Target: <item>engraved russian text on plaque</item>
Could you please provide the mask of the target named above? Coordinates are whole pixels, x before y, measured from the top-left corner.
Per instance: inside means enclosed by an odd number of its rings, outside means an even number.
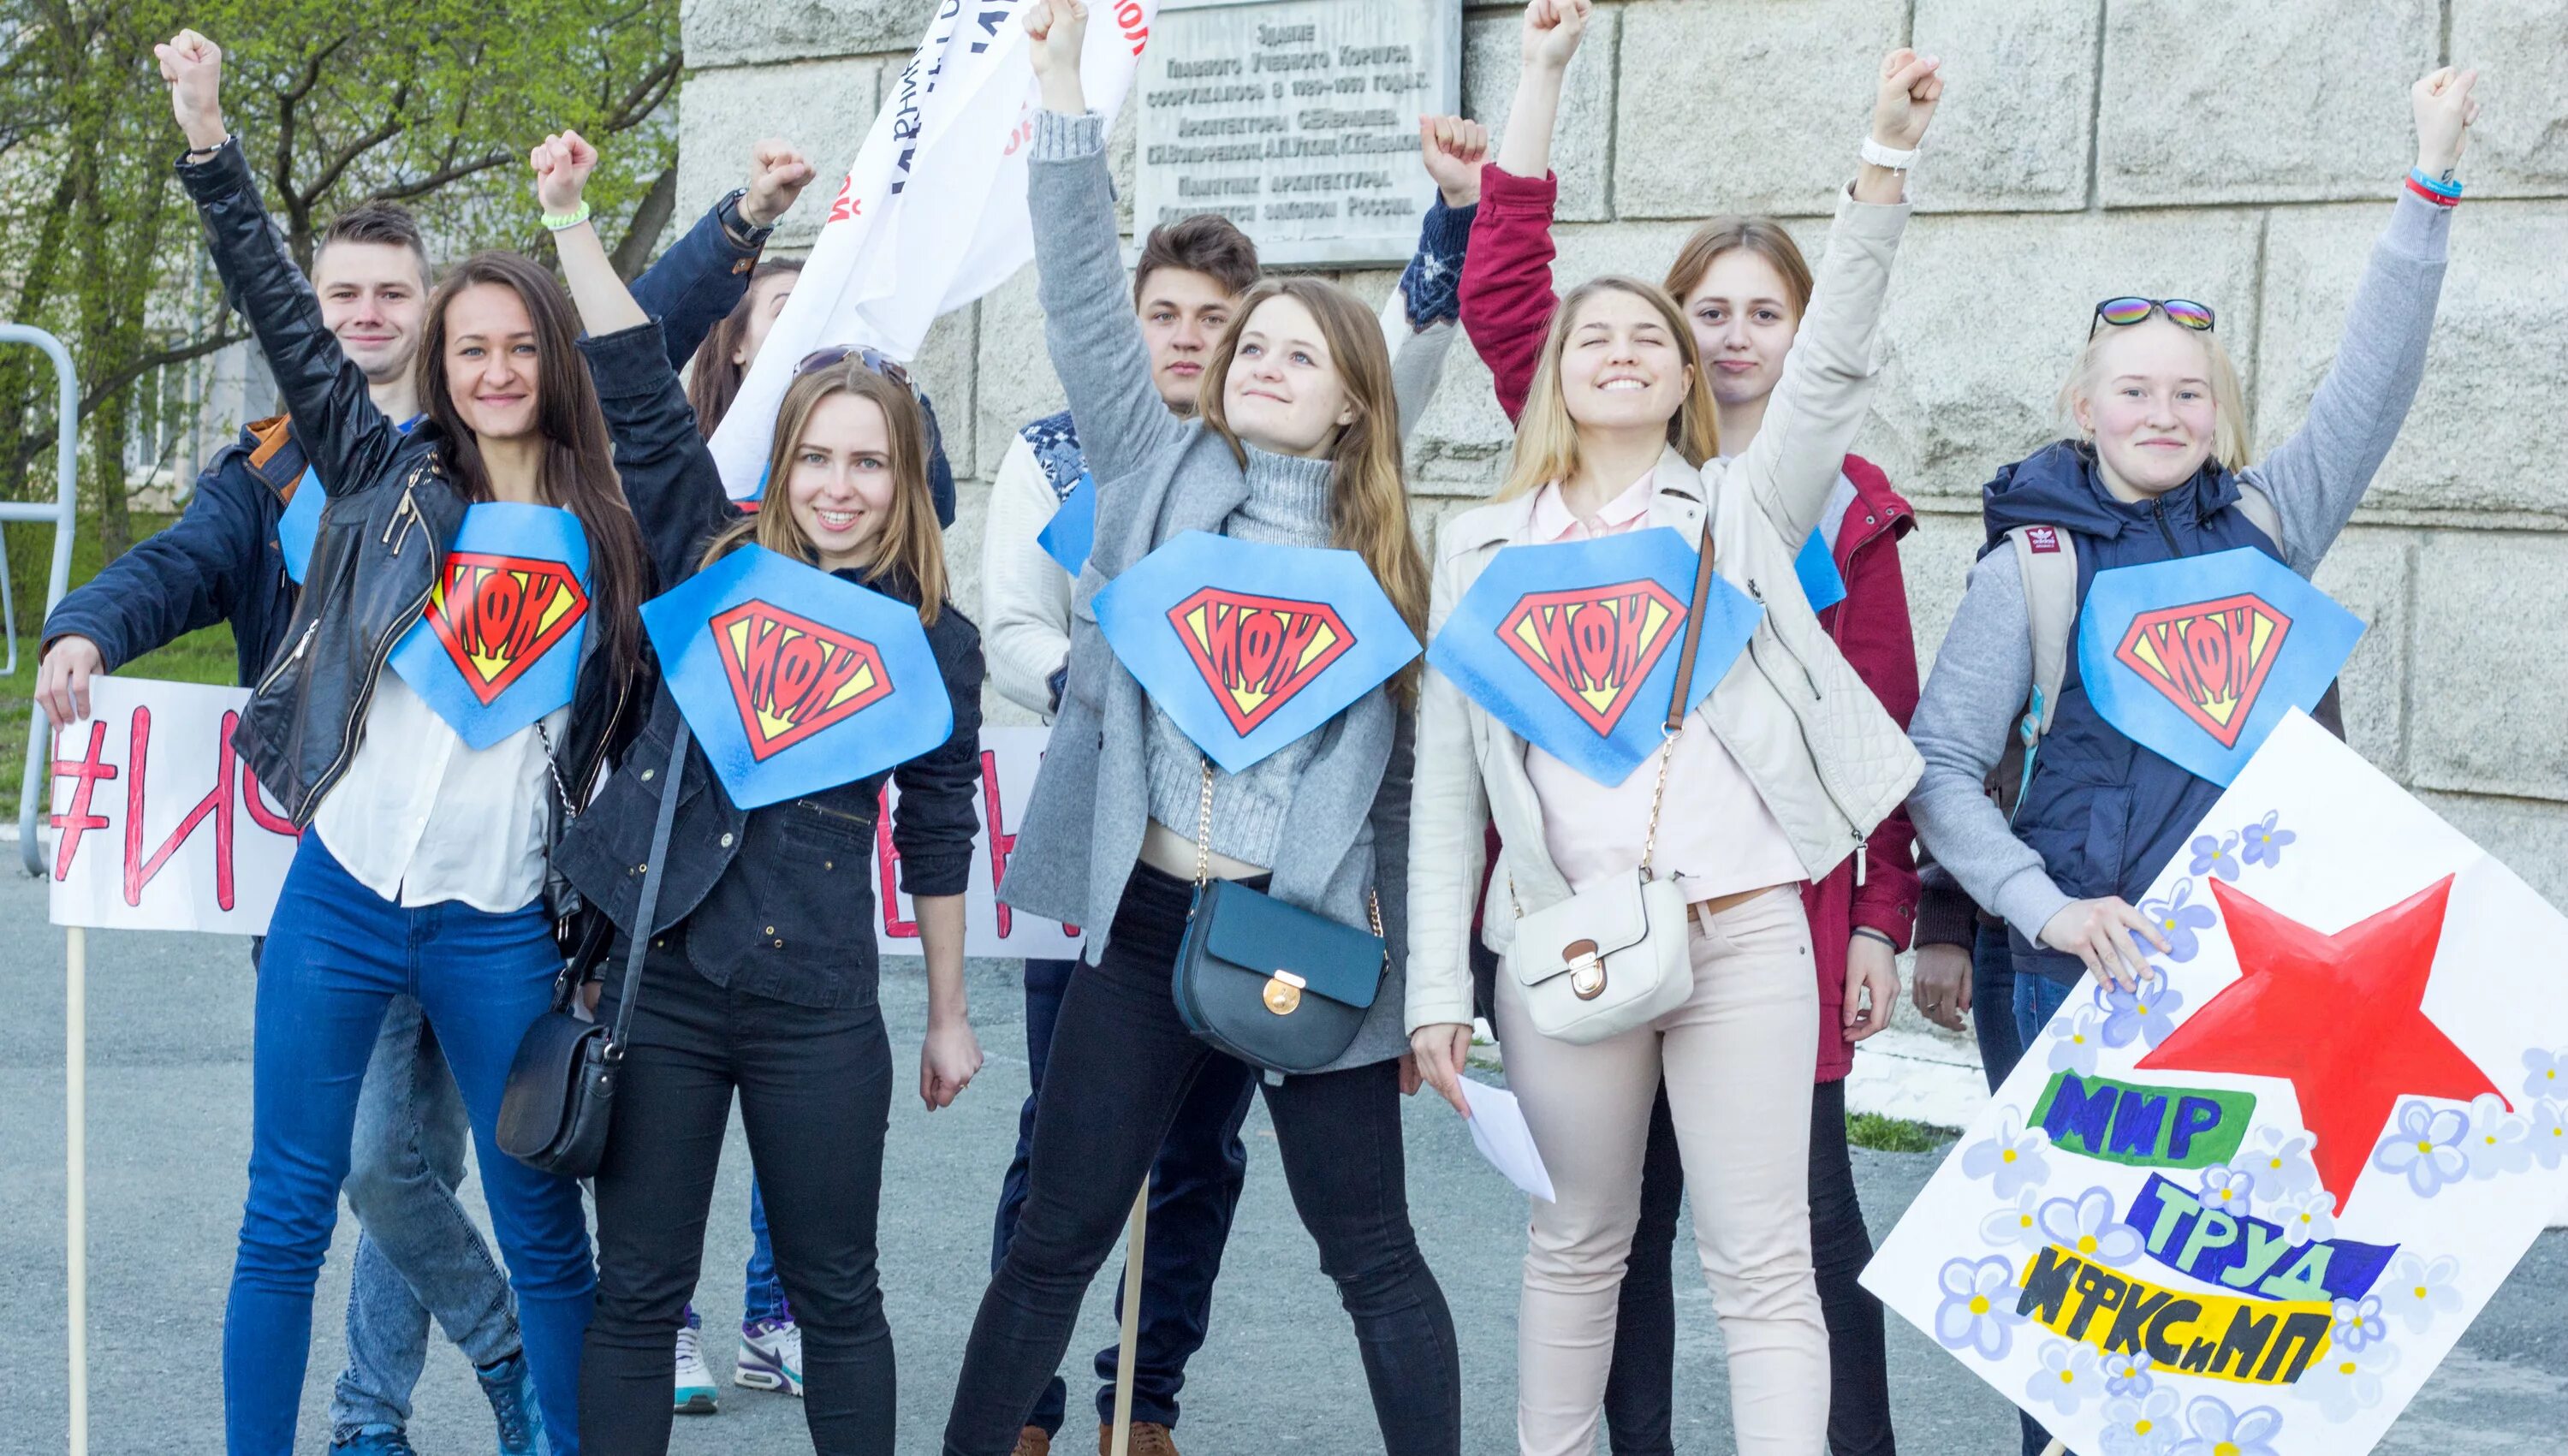
[[[1458,107],[1461,0],[1162,0],[1130,102],[1137,110],[1135,231],[1196,213],[1217,212],[1236,220],[1270,264],[1401,263],[1415,250],[1420,219],[1435,198],[1435,185],[1420,163],[1417,122],[1420,115],[1452,113]]]

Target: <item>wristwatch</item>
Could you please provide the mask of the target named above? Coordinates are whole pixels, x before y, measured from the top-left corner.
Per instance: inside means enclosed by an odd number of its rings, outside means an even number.
[[[727,237],[741,250],[753,252],[762,249],[774,230],[774,224],[754,226],[747,222],[740,205],[746,195],[747,187],[733,189],[717,202],[716,211]]]

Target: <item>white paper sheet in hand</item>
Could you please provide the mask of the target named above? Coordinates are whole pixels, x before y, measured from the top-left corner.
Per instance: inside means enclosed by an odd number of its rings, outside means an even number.
[[[1483,1157],[1519,1189],[1548,1203],[1555,1200],[1554,1188],[1513,1093],[1463,1077],[1459,1082],[1472,1114],[1467,1120],[1474,1144]]]

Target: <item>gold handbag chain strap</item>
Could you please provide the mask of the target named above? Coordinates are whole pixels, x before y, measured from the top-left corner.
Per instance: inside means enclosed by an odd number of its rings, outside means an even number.
[[[1207,756],[1202,762],[1202,769],[1197,844],[1198,852],[1194,876],[1194,886],[1199,890],[1208,883],[1210,854],[1209,832],[1214,792],[1214,768]]]
[[[1208,883],[1210,854],[1209,835],[1214,783],[1214,767],[1208,757],[1203,760],[1202,770],[1197,843],[1198,852],[1194,881],[1196,888],[1200,889]],[[1379,905],[1378,891],[1368,890],[1368,911],[1372,931],[1379,938],[1385,935]],[[1386,963],[1390,953],[1386,945]]]
[[[1663,726],[1663,747],[1660,754],[1641,867],[1644,880],[1652,878],[1656,840],[1673,751],[1682,731],[1687,713],[1701,629],[1714,571],[1714,541],[1710,520],[1710,504],[1707,500],[1698,561],[1683,634],[1679,643],[1679,663],[1671,701]]]

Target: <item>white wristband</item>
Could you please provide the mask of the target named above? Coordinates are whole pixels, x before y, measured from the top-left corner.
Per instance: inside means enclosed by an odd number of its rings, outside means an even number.
[[[1864,162],[1894,170],[1905,171],[1911,168],[1919,152],[1919,148],[1895,149],[1884,146],[1867,134],[1862,141],[1859,155]]]

